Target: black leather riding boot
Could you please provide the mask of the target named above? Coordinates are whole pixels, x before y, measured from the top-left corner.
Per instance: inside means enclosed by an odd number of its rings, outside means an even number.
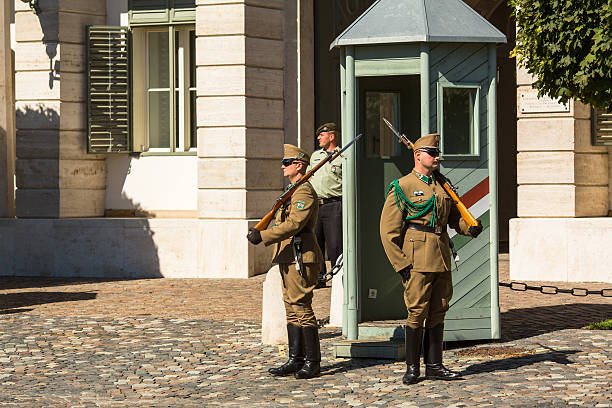
[[[440,324],[431,328],[425,328],[424,341],[424,356],[426,368],[426,379],[445,380],[453,380],[462,377],[460,373],[449,370],[442,364],[443,344],[443,337],[444,325]]]
[[[288,340],[288,349],[289,360],[284,364],[279,367],[269,369],[268,372],[275,376],[286,376],[298,372],[304,364],[304,347],[301,327],[291,324],[287,324]]]
[[[302,332],[304,340],[305,362],[303,366],[299,371],[295,373],[295,378],[300,379],[308,379],[320,375],[320,360],[321,362],[320,344],[317,327],[302,327]]]
[[[405,349],[407,369],[402,381],[404,384],[408,385],[416,383],[420,373],[420,362],[421,346],[423,339],[423,328],[417,328],[415,329],[405,325]]]

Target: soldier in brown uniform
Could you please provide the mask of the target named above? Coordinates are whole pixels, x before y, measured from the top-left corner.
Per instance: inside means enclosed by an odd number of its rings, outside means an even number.
[[[298,187],[284,207],[277,212],[273,226],[267,230],[261,231],[251,228],[247,237],[252,244],[263,242],[266,246],[276,244],[272,262],[279,264],[283,285],[283,298],[286,310],[289,351],[289,360],[280,367],[269,369],[270,374],[282,376],[293,374],[299,379],[311,378],[319,375],[321,358],[317,322],[312,307],[313,291],[316,285],[322,258],[322,254],[313,231],[317,221],[319,206],[317,194],[311,184],[307,182]],[[305,151],[293,145],[285,144],[282,165],[283,174],[292,183],[297,182],[306,171],[310,158]]]
[[[453,201],[432,175],[439,166],[439,134],[429,134],[416,141],[414,156],[415,167],[411,173],[392,182],[388,189],[385,203],[381,214],[380,227],[381,240],[388,258],[396,272],[401,275],[404,287],[404,298],[408,313],[405,331],[405,336],[407,371],[403,378],[403,384],[416,383],[420,373],[419,363],[422,343],[427,378],[446,380],[458,378],[460,374],[449,370],[442,365],[444,319],[452,296],[451,253],[447,225],[463,235],[475,237],[482,231],[482,226],[468,227],[462,218]]]

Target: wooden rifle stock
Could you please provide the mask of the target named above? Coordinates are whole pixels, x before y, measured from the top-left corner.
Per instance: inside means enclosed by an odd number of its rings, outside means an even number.
[[[462,202],[456,193],[455,188],[449,180],[436,169],[433,174],[437,181],[454,201],[457,208],[468,227],[477,226],[478,222],[468,209]],[[384,122],[403,143],[409,148],[416,152],[414,143],[407,138],[404,134],[400,134],[391,124],[386,118],[382,118]]]
[[[265,230],[273,219],[275,214],[283,205],[283,204],[289,200],[298,187],[308,181],[316,171],[320,169],[325,163],[333,161],[338,157],[359,138],[362,136],[359,134],[341,150],[333,154],[328,156],[300,178],[293,186],[282,194],[276,201],[272,208],[253,228],[261,231]]]

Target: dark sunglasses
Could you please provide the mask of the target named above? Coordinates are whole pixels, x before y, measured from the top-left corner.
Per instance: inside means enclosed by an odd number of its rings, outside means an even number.
[[[423,149],[419,149],[433,157],[439,157],[440,155],[440,150],[437,148],[422,148]]]
[[[282,165],[286,167],[290,166],[295,162],[298,160],[295,158],[286,158],[281,160]]]

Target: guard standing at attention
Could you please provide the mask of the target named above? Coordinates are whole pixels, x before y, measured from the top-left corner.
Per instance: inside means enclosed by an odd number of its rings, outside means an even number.
[[[342,157],[338,158],[326,164],[312,176],[310,181],[318,195],[320,208],[315,232],[319,246],[324,253],[327,245],[327,253],[333,267],[342,252],[342,161]],[[340,150],[339,143],[339,133],[335,123],[331,122],[321,125],[316,132],[320,148],[312,154],[309,169],[313,167],[326,158]],[[316,288],[325,287],[326,283],[324,277],[326,273],[325,259],[324,256]]]
[[[313,291],[317,281],[322,255],[314,234],[319,208],[318,196],[310,183],[306,182],[297,188],[286,205],[277,211],[273,226],[261,232],[253,228],[249,230],[247,237],[250,242],[256,245],[262,242],[266,245],[276,244],[272,262],[278,263],[283,283],[283,298],[286,312],[289,352],[289,360],[280,367],[269,369],[270,373],[276,376],[286,376],[292,374],[299,379],[311,378],[319,375],[321,357],[317,323],[312,307]],[[283,175],[292,183],[296,183],[305,173],[310,157],[303,149],[285,143],[282,164]]]
[[[433,174],[439,167],[439,134],[427,134],[414,143],[414,168],[411,173],[390,183],[380,221],[380,236],[386,254],[393,267],[401,276],[404,287],[404,299],[408,314],[405,330],[405,337],[407,369],[403,379],[404,384],[415,384],[420,374],[420,357],[422,344],[427,379],[451,380],[458,378],[460,374],[447,369],[442,363],[444,320],[453,293],[450,242],[447,225],[454,229],[460,234],[475,237],[482,231],[482,224],[468,228],[452,200],[436,180]]]

